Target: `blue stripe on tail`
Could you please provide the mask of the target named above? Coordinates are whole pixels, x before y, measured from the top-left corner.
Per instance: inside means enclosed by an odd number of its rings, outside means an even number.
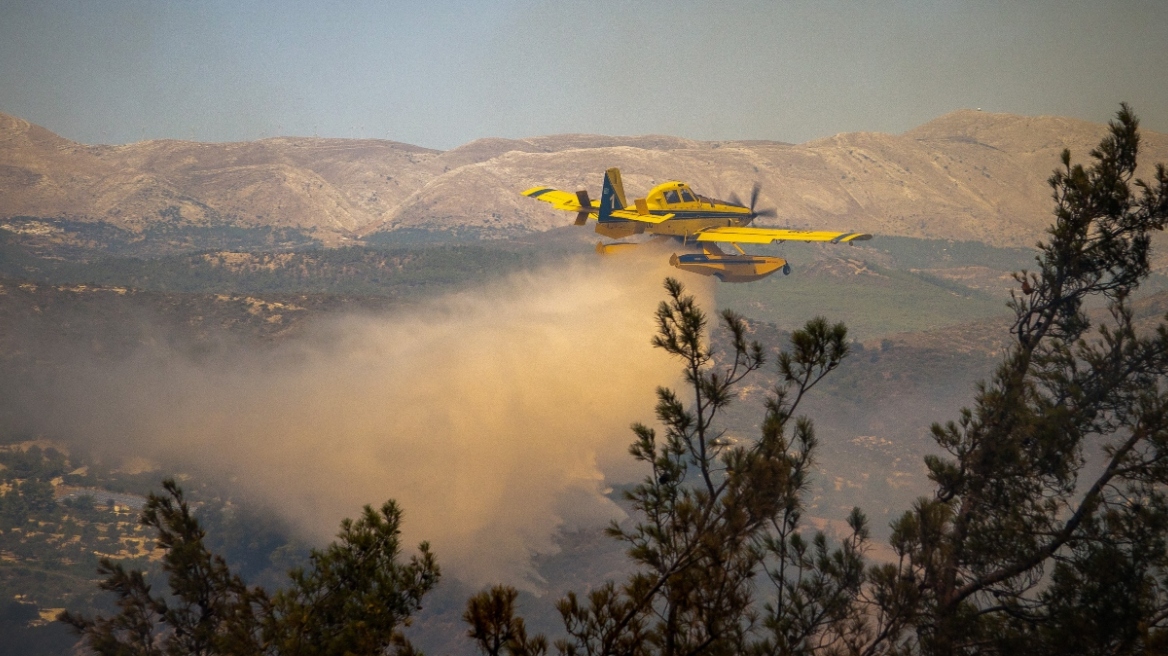
[[[620,176],[619,168],[611,168],[606,171],[602,190],[598,221],[621,221],[625,219],[615,219],[611,217],[611,211],[616,210],[621,210],[625,208],[626,204],[623,187]]]

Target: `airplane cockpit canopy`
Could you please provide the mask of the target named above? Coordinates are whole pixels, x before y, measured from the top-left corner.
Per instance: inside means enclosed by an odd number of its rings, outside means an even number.
[[[660,198],[660,202],[669,205],[684,203],[694,203],[699,202],[699,198],[695,195],[685,183],[677,182],[668,182],[658,187],[650,194],[650,198],[657,196]]]

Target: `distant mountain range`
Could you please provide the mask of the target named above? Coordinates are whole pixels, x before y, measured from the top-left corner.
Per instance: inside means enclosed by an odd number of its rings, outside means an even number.
[[[710,196],[746,195],[754,182],[762,184],[760,206],[778,208],[774,225],[865,231],[875,234],[980,241],[1000,246],[1033,245],[1050,221],[1051,201],[1046,181],[1065,147],[1082,162],[1106,130],[1104,125],[1057,117],[1029,117],[964,110],[950,113],[903,134],[846,133],[797,145],[762,141],[703,142],[665,136],[613,137],[593,135],[557,135],[524,139],[480,139],[445,152],[384,140],[281,137],[241,143],[202,143],[159,139],[115,147],[78,144],[16,117],[0,114],[0,226],[16,232],[73,234],[94,227],[138,236],[164,225],[172,236],[183,230],[262,230],[271,244],[311,240],[327,246],[424,238],[491,238],[546,231],[571,219],[518,194],[539,183],[569,189],[588,188],[597,198],[603,169],[619,165],[629,194],[641,194],[660,181],[680,178]],[[1152,163],[1168,161],[1168,134],[1144,132],[1142,162],[1149,178]]]

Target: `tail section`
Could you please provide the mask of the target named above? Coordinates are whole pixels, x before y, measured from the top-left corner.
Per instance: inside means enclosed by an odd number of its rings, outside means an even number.
[[[611,216],[611,212],[615,210],[623,210],[627,204],[620,173],[619,168],[611,168],[606,171],[603,185],[599,211],[599,221],[609,221],[614,220]]]

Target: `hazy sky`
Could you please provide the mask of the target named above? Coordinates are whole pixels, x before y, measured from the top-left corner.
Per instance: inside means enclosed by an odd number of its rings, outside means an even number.
[[[1105,122],[1123,100],[1131,102],[1149,130],[1168,131],[1168,2],[1160,1],[1059,2],[887,1],[734,1],[568,0],[283,2],[252,0],[0,0],[0,109],[86,143],[120,143],[160,137],[221,141],[288,135],[385,138],[443,149],[485,136],[519,137],[568,132],[620,134],[662,133],[697,139],[773,139],[797,142],[845,131],[900,132],[955,109],[981,107],[987,111],[1062,115]]]

